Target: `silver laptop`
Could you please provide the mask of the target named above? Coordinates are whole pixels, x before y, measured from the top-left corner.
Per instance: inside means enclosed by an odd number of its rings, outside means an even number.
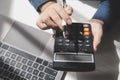
[[[1,33],[0,48],[0,80],[61,80],[65,78],[63,76],[64,72],[62,71],[57,71],[52,68],[52,61],[53,57],[52,53],[53,53],[54,40],[51,35],[51,34],[44,32],[41,30],[35,29],[29,26],[24,24],[10,19],[3,16],[0,16],[0,32],[2,32],[2,29],[5,28],[8,30],[3,33],[5,34]],[[7,28],[5,24],[7,24],[8,27]]]

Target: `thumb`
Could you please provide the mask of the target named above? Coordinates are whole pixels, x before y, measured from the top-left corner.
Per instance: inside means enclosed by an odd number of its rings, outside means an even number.
[[[93,43],[93,47],[95,52],[97,50],[99,43],[100,45],[101,39],[102,36],[94,34]]]

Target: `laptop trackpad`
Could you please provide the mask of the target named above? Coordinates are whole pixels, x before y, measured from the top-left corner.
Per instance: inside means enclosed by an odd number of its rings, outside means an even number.
[[[12,27],[9,31],[5,38],[2,40],[14,46],[16,46],[21,49],[26,50],[32,53],[34,53],[40,56],[44,50],[51,37],[51,34],[47,33],[48,32],[43,32],[43,31],[35,29],[27,25],[17,22],[15,22],[12,26]],[[50,46],[48,47],[50,47],[54,46],[52,45]]]

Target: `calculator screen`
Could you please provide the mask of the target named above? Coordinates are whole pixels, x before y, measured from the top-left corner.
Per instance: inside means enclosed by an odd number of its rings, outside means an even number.
[[[83,54],[56,54],[55,59],[57,61],[62,61],[73,62],[71,61],[75,62],[73,61],[82,62],[93,62],[93,55],[91,54],[87,55]]]

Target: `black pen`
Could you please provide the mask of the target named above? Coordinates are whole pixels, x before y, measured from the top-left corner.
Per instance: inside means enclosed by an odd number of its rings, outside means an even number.
[[[66,38],[66,26],[67,26],[65,21],[63,20],[62,20],[63,32],[63,37]],[[66,0],[63,0],[63,8],[66,8]]]
[[[67,7],[66,6],[66,0],[63,0],[63,8]]]

